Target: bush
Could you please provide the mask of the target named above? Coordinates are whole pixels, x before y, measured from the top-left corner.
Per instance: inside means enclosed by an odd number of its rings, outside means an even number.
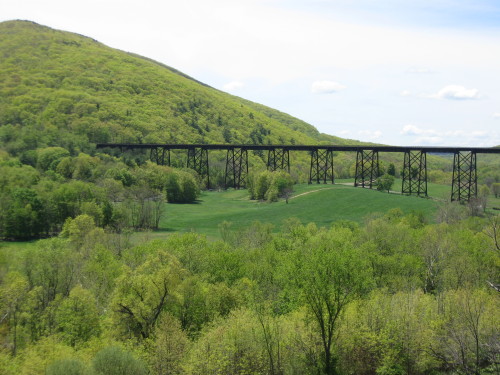
[[[384,174],[384,175],[378,178],[377,181],[377,190],[382,191],[386,191],[389,193],[393,185],[395,180],[394,176],[388,174]]]
[[[57,360],[48,366],[45,373],[47,375],[83,375],[90,374],[86,367],[80,360],[76,359],[71,359],[67,358],[65,359]]]
[[[197,183],[194,177],[190,173],[179,171],[174,171],[167,176],[165,187],[166,187],[166,195],[168,202],[173,203],[190,203],[194,202],[197,198],[199,194],[199,188]]]
[[[101,375],[142,375],[148,373],[147,369],[143,362],[139,361],[129,352],[122,350],[121,348],[112,346],[103,349],[97,353],[92,362],[96,374]]]
[[[249,178],[250,181],[249,186],[250,199],[265,200],[269,202],[277,201],[279,197],[282,197],[286,194],[291,191],[294,182],[290,174],[283,171],[277,171],[273,172],[265,171],[261,173]]]

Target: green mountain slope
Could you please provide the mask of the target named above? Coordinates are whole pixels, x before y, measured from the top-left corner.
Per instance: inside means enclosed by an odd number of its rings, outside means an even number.
[[[53,146],[65,147],[74,157],[80,152],[95,154],[95,143],[118,142],[145,143],[185,143],[318,144],[361,144],[358,142],[320,133],[312,125],[276,110],[214,89],[170,67],[147,58],[108,47],[90,38],[73,33],[56,30],[27,21],[7,21],[0,24],[0,147],[23,162],[33,165],[33,150]],[[355,159],[355,154],[341,153],[336,158],[336,172],[339,177],[348,177]],[[450,170],[449,160],[429,155],[428,164],[431,169]],[[380,156],[386,162],[402,167],[402,156],[389,154]],[[303,174],[307,174],[308,155],[296,155],[295,165],[302,166]]]
[[[219,143],[229,142],[246,143],[303,143],[310,144],[329,139],[319,133],[313,126],[273,109],[218,91],[158,62],[108,47],[92,39],[80,35],[56,30],[27,21],[10,21],[0,23],[0,141],[11,154],[18,155],[28,150],[49,146],[62,146],[74,153],[81,151],[91,151],[95,142],[180,142]],[[332,138],[339,143],[346,142],[339,138]]]

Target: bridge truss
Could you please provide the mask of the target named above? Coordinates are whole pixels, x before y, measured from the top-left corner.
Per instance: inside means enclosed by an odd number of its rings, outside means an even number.
[[[427,173],[426,152],[419,150],[407,150],[404,154],[404,163],[402,175],[402,194],[422,196],[425,197],[428,195],[427,186]]]
[[[426,161],[428,153],[445,153],[454,155],[451,200],[463,202],[468,201],[477,196],[477,170],[476,166],[477,154],[500,154],[500,148],[448,147],[425,147],[371,146],[301,145],[265,145],[191,144],[142,144],[115,143],[111,144],[97,144],[96,147],[102,149],[118,149],[122,152],[135,149],[149,150],[150,160],[161,165],[171,165],[171,150],[187,150],[187,159],[186,166],[195,170],[206,183],[206,187],[210,188],[209,157],[209,150],[227,150],[224,182],[226,187],[241,188],[246,185],[249,165],[248,160],[248,151],[267,151],[267,168],[271,171],[282,170],[290,172],[290,151],[308,151],[311,156],[309,183],[334,182],[333,156],[335,152],[356,152],[356,169],[354,186],[373,189],[380,174],[379,159],[379,152],[395,152],[404,153],[404,161],[402,177],[402,193],[410,195],[427,196],[427,165]]]

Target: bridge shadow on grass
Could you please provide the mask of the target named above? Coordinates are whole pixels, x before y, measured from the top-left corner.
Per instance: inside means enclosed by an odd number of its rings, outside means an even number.
[[[151,232],[156,233],[173,233],[178,232],[178,230],[174,228],[167,228],[169,227],[164,228],[160,227],[161,228],[156,229]]]
[[[203,200],[197,200],[193,202],[166,202],[167,204],[176,205],[195,205],[202,204],[203,202]]]

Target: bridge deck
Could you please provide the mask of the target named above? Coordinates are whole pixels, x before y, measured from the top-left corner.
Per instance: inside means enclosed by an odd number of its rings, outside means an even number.
[[[201,148],[209,150],[228,150],[238,148],[249,150],[261,150],[284,149],[292,151],[313,151],[319,149],[333,151],[351,151],[355,152],[365,150],[372,150],[382,152],[397,152],[420,151],[431,153],[442,153],[473,152],[481,154],[500,154],[500,148],[470,147],[446,147],[424,146],[383,146],[361,145],[262,145],[240,144],[145,144],[121,143],[108,143],[106,144],[96,144],[97,148],[143,149],[160,148],[175,150]]]

